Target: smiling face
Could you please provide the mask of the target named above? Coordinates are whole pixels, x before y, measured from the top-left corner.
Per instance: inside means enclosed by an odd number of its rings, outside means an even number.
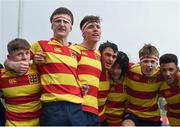
[[[174,82],[176,82],[178,78],[177,77],[177,73],[179,68],[177,67],[175,63],[171,62],[172,63],[162,63],[160,66],[161,73],[163,77],[167,84],[172,85],[170,84],[174,84]]]
[[[108,47],[106,48],[102,51],[101,58],[101,62],[104,69],[110,70],[115,61],[117,57],[117,51],[115,54],[112,48]]]
[[[65,14],[58,14],[54,16],[53,15],[52,22],[52,28],[54,35],[55,38],[60,39],[64,39],[64,38],[66,39],[70,31],[71,33],[72,29],[72,24],[71,17],[69,15]]]

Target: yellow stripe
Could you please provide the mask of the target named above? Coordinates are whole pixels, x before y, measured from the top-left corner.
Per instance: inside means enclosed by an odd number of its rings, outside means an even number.
[[[81,84],[88,84],[96,87],[99,88],[99,78],[96,77],[92,75],[80,74],[79,77],[80,81],[81,79]],[[87,81],[87,79],[88,79],[88,80]]]
[[[34,102],[30,102],[25,104],[11,105],[13,104],[5,104],[6,106],[7,111],[16,112],[20,113],[27,112],[31,112],[39,110],[41,108],[41,104],[40,101],[32,101]]]
[[[136,111],[129,109],[128,110],[132,112],[134,112],[132,113],[142,118],[149,118],[157,116],[161,115],[160,114],[160,110],[155,111],[151,112],[141,112],[137,110]]]
[[[105,111],[105,107],[103,107],[103,109],[100,113],[99,111],[99,116],[100,116],[104,115]]]
[[[68,65],[66,66],[70,66],[76,68],[77,68],[77,60],[74,58],[70,56],[65,55],[57,54],[51,52],[47,52],[46,55],[46,63],[65,63]]]
[[[77,103],[77,104],[82,103],[82,98],[81,97],[70,94],[62,94],[48,93],[44,93],[43,95],[42,93],[41,100],[44,102],[51,102],[62,101],[66,101],[70,102]]]
[[[106,91],[110,89],[110,82],[108,81],[100,81],[99,87],[99,91]]]
[[[85,95],[83,98],[83,105],[85,105],[93,107],[97,109],[98,107],[97,102],[97,98],[94,97],[90,95]]]
[[[33,119],[24,121],[13,121],[7,120],[6,122],[6,126],[39,126],[39,118],[37,118]]]
[[[69,48],[79,53],[80,54],[81,53],[79,49],[73,44],[69,46]]]
[[[103,98],[98,99],[98,106],[100,106],[104,105],[107,99],[107,97]]]
[[[31,50],[33,53],[34,55],[35,53],[41,51],[39,52],[43,52],[43,51],[38,42],[33,42],[31,46]]]
[[[123,114],[125,110],[125,108],[110,108],[106,107],[106,109],[105,113],[117,115],[119,115],[119,116]]]
[[[157,95],[155,98],[151,99],[141,99],[133,97],[129,95],[128,97],[128,101],[133,104],[136,105],[143,107],[148,107],[153,105],[157,103],[158,97]]]
[[[41,85],[37,84],[32,85],[28,84],[26,85],[14,87],[1,89],[3,90],[3,93],[6,98],[7,97],[14,97],[27,96],[31,94],[38,93],[40,92],[40,86]]]
[[[96,60],[97,59],[93,59],[86,57],[82,56],[82,57],[78,64],[81,65],[86,65],[91,66],[100,70],[101,70],[101,62]]]
[[[42,75],[41,76],[41,81],[42,85],[57,84],[57,85],[61,84],[66,85],[71,85],[78,86],[77,83],[78,82],[75,78],[74,75],[70,74],[44,74]]]
[[[152,83],[146,84],[148,83],[136,82],[135,81],[128,79],[130,78],[127,78],[126,83],[127,86],[132,89],[136,91],[148,92],[152,92],[156,91],[160,88],[161,82]]]
[[[117,102],[121,102],[127,99],[127,95],[123,93],[109,93],[108,96],[108,100]]]
[[[180,119],[176,119],[176,118],[169,117],[168,119],[169,121],[169,125],[174,126],[179,126],[180,124]]]

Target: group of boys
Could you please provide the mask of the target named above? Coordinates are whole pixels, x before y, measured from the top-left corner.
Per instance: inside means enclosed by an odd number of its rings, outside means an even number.
[[[101,31],[100,18],[97,16],[85,16],[79,25],[82,32],[83,42],[79,44],[73,44],[68,41],[68,35],[72,30],[72,26],[74,21],[72,12],[66,8],[61,7],[56,9],[50,17],[51,27],[54,36],[49,40],[42,40],[35,42],[30,46],[26,40],[17,38],[8,43],[8,58],[5,63],[6,69],[1,69],[0,82],[0,87],[5,101],[6,113],[6,125],[15,126],[13,125],[39,126],[50,126],[54,125],[73,126],[85,125],[89,126],[102,125],[107,120],[111,121],[113,116],[111,110],[119,111],[122,107],[121,113],[116,116],[119,125],[129,126],[148,125],[161,125],[160,116],[160,112],[157,104],[159,95],[167,98],[167,106],[169,122],[173,125],[180,125],[179,110],[177,110],[179,105],[177,97],[180,96],[179,79],[177,76],[178,69],[177,64],[177,57],[172,54],[166,54],[160,57],[160,72],[158,68],[159,51],[153,46],[149,44],[144,46],[139,52],[140,63],[136,64],[128,65],[129,60],[121,57],[125,55],[118,51],[117,45],[108,41],[100,45],[99,52],[96,48],[101,36]],[[113,99],[114,91],[117,98],[124,97],[116,103]],[[114,86],[110,85],[110,79],[114,82]],[[118,71],[118,78],[115,71]],[[125,60],[127,61],[123,64],[121,64]],[[108,72],[112,72],[110,76]],[[117,103],[121,103],[123,107]],[[170,122],[174,120],[177,122]]]

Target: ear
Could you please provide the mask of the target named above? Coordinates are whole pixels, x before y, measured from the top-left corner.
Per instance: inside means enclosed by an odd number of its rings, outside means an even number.
[[[8,54],[7,57],[9,59],[11,59],[11,55]]]
[[[53,29],[53,25],[51,23],[51,29]]]
[[[179,71],[179,67],[177,67],[177,73]]]
[[[72,30],[72,26],[71,24],[70,31],[71,33]]]

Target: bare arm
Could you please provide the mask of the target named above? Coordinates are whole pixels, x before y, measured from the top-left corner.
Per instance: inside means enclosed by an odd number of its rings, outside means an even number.
[[[19,62],[12,61],[8,59],[6,59],[4,63],[5,68],[6,68],[10,70],[14,70],[13,71],[20,75],[26,73],[29,67],[29,62],[23,61],[17,61]]]
[[[46,54],[42,52],[37,52],[34,56],[34,62],[37,64],[42,64],[46,62]]]

